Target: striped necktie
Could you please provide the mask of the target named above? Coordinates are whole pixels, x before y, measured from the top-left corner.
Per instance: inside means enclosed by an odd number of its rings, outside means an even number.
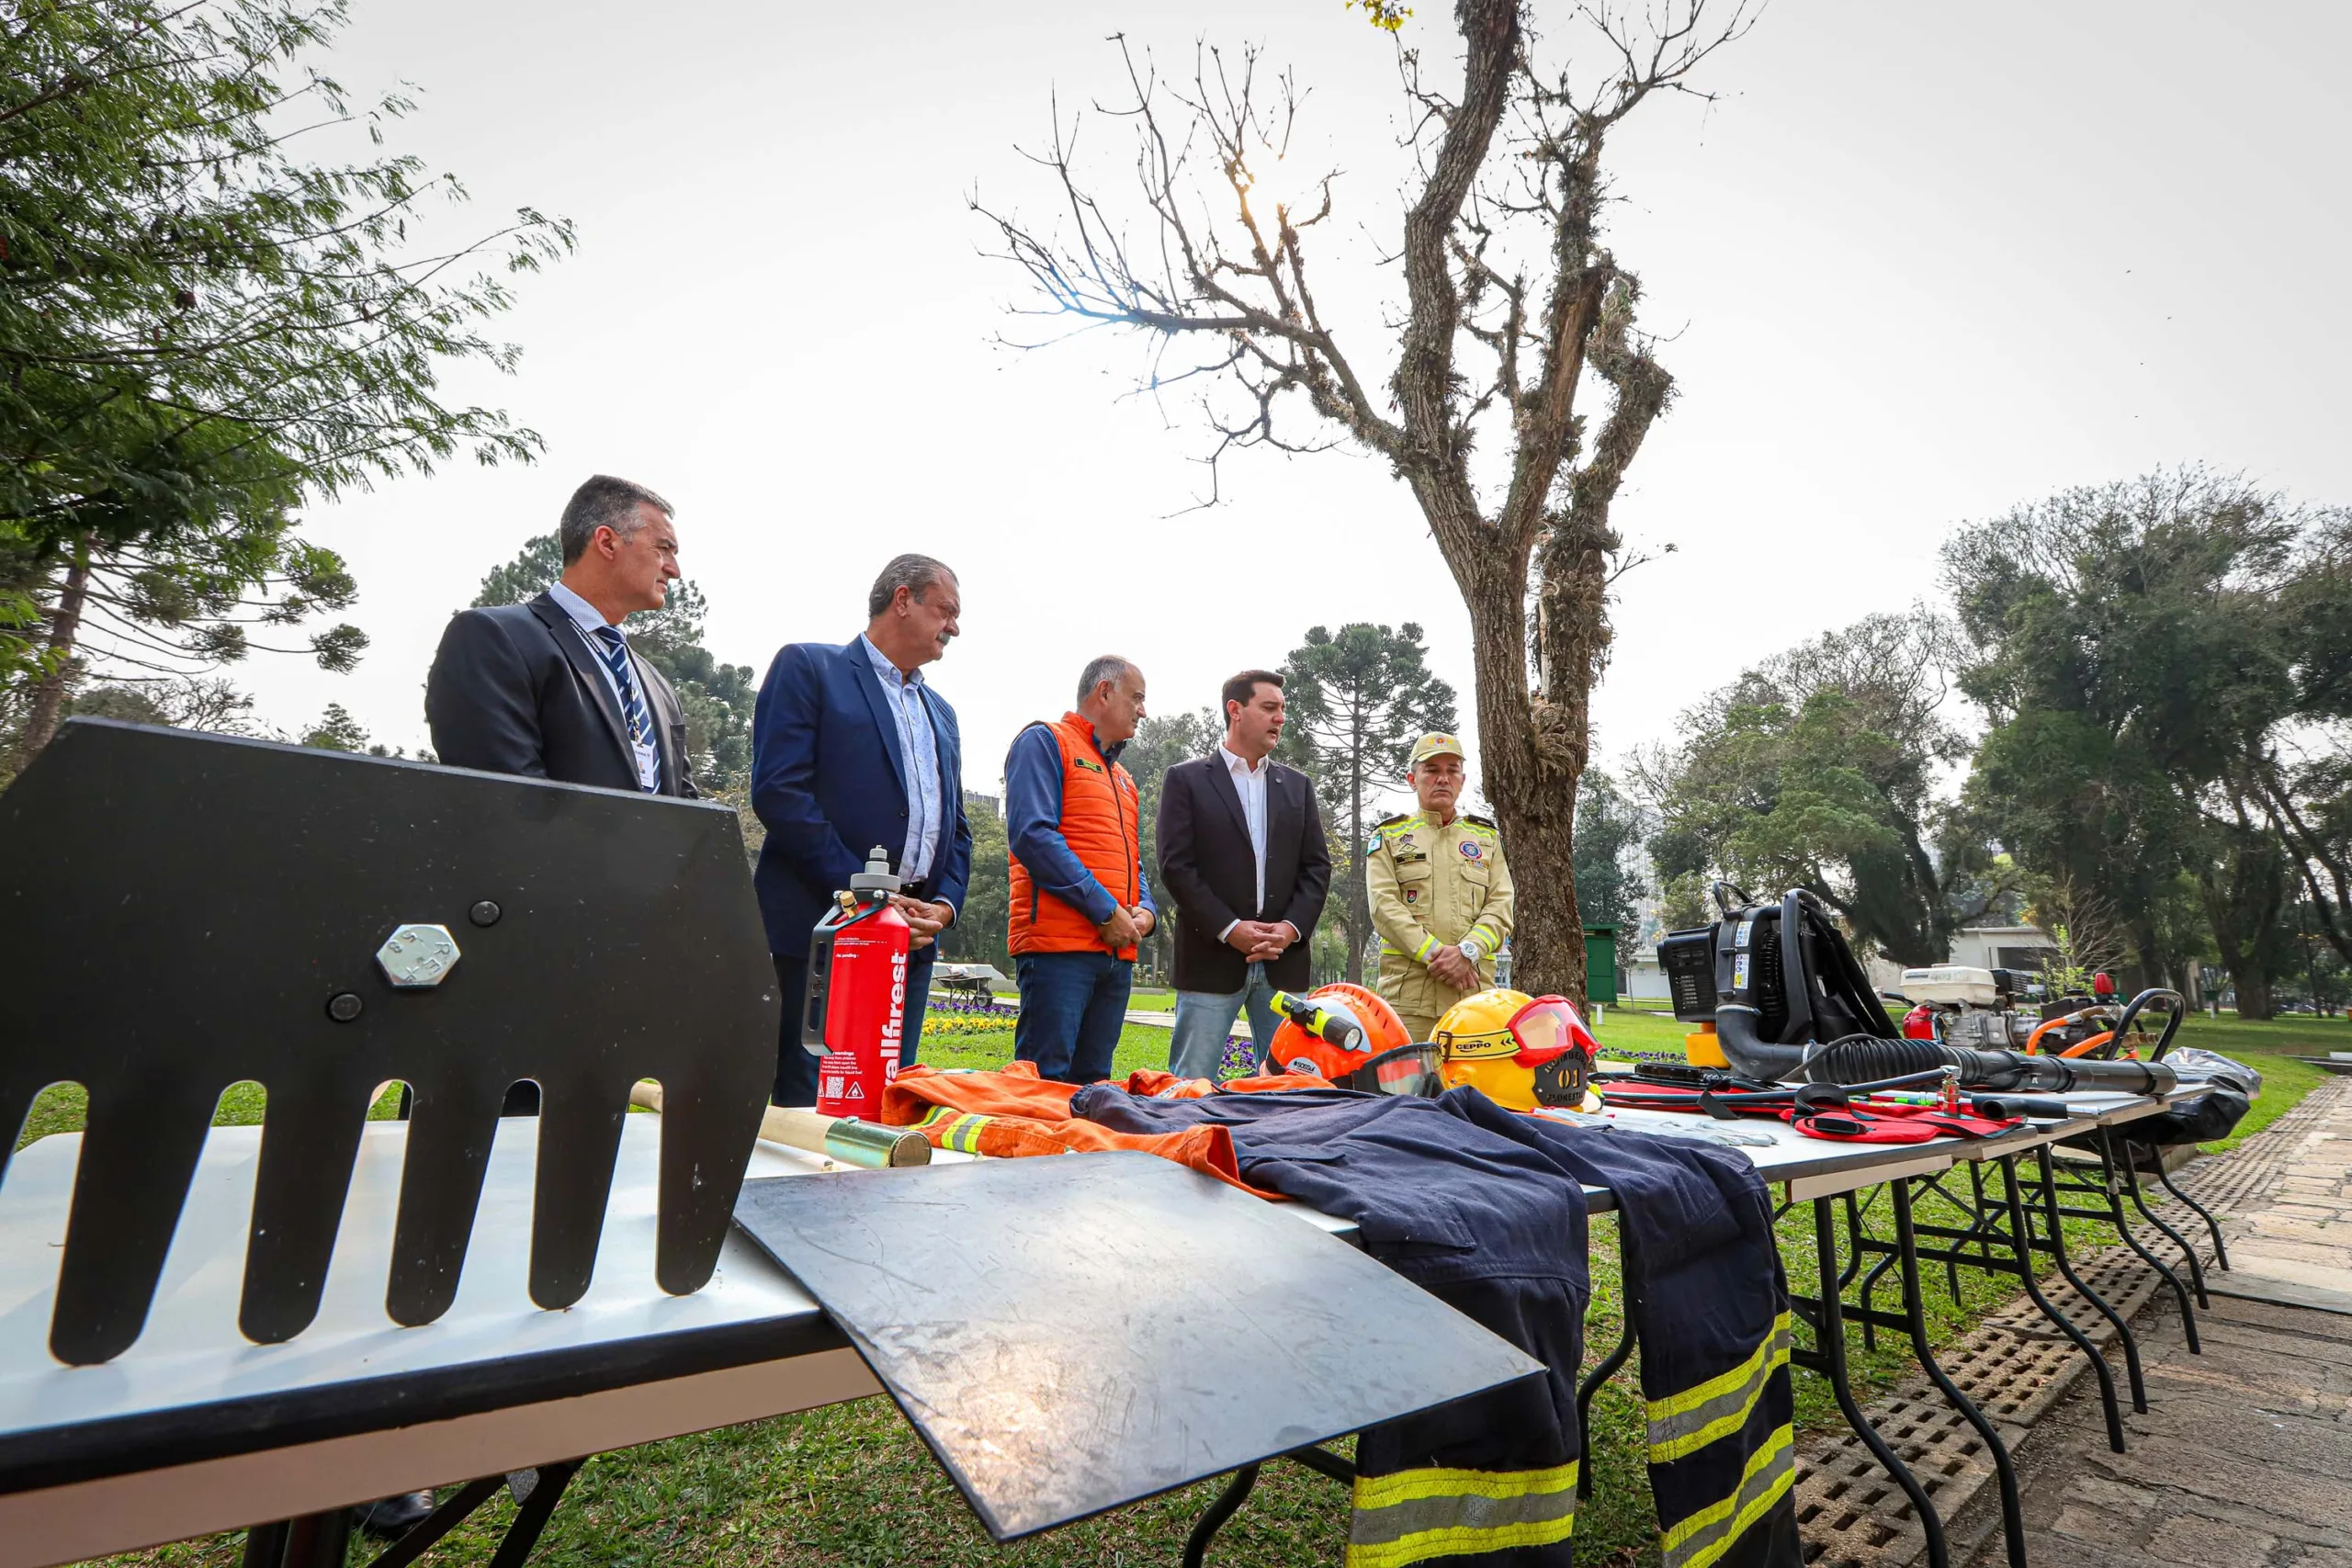
[[[596,628],[597,647],[617,686],[628,728],[637,746],[652,747],[654,734],[650,711],[635,675],[623,636],[616,627],[607,626]]]

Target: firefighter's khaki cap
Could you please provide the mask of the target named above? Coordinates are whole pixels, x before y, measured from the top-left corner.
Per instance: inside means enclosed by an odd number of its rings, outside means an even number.
[[[1422,735],[1412,748],[1408,767],[1415,766],[1434,756],[1451,755],[1466,762],[1466,755],[1458,739],[1451,734],[1431,732]]]

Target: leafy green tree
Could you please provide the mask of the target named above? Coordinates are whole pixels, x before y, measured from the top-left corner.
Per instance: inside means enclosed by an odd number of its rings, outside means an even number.
[[[730,796],[748,788],[752,763],[751,728],[756,699],[755,672],[752,667],[721,663],[702,645],[708,603],[694,581],[673,582],[662,609],[633,614],[627,627],[631,646],[673,684],[685,719],[692,769],[699,786],[715,795]],[[487,573],[472,604],[475,608],[525,603],[544,592],[561,577],[562,563],[559,535],[552,533],[529,539],[514,558]]]
[[[77,684],[67,705],[68,716],[98,717],[235,735],[256,735],[262,730],[254,716],[254,698],[226,680],[187,678],[173,680],[93,682]]]
[[[1427,668],[1422,627],[1409,622],[1397,626],[1350,622],[1334,633],[1322,626],[1313,626],[1283,663],[1288,723],[1284,740],[1315,781],[1329,825],[1329,836],[1349,845],[1344,870],[1334,856],[1348,940],[1346,979],[1361,984],[1364,952],[1372,928],[1362,853],[1380,791],[1401,787],[1409,744],[1421,732],[1453,729],[1456,721],[1453,690]]]
[[[303,64],[345,22],[341,0],[92,0],[17,6],[0,39],[0,682],[22,697],[21,755],[47,743],[83,665],[184,673],[231,662],[316,614],[346,608],[356,589],[340,558],[296,533],[302,505],[466,452],[483,462],[530,457],[538,439],[495,412],[440,402],[435,378],[448,362],[478,360],[508,369],[514,356],[476,330],[510,302],[499,273],[530,269],[571,245],[569,227],[526,209],[503,230],[451,252],[414,248],[408,227],[429,197],[462,194],[410,156],[337,165],[301,160],[302,130],[359,119],[338,84]],[[325,668],[348,669],[366,642],[355,627],[337,625],[307,638]],[[395,96],[365,107],[371,135],[412,106]]]
[[[341,704],[329,703],[319,721],[300,738],[300,744],[311,748],[357,753],[369,750],[369,734]]]
[[[950,962],[989,964],[1010,976],[1013,964],[1009,953],[1010,857],[1006,825],[1001,812],[990,804],[967,795],[967,809],[974,836],[967,894],[955,923],[941,935],[941,954]]]
[[[2333,950],[2339,964],[2352,964],[2352,510],[2332,509],[2320,512],[2305,529],[2294,572],[2278,601],[2296,669],[2298,735],[2273,747],[2251,774],[2265,816],[2287,844],[2292,875],[2301,887],[2298,933],[2315,934]]]
[[[1645,825],[1636,804],[1623,794],[1606,772],[1593,767],[1579,781],[1575,870],[1578,908],[1588,924],[1614,926],[1618,976],[1629,976],[1634,953],[1639,943],[1639,907],[1647,886],[1634,862],[1634,852],[1643,843]]]
[[[1858,939],[1905,964],[1941,963],[1956,929],[1983,913],[2003,886],[1969,822],[1939,807],[1932,789],[1939,768],[1966,754],[1965,741],[1942,716],[1947,670],[1956,649],[1950,627],[1923,611],[1875,615],[1765,662],[1681,716],[1679,745],[1640,759],[1635,771],[1660,824],[1650,848],[1658,876],[1680,890],[1719,877],[1760,894],[1793,887],[1809,888],[1847,919]]]
[[[2202,894],[2205,919],[2245,1001],[2256,1002],[2268,984],[2267,947],[2258,935],[2277,916],[2276,830],[2254,826],[2279,732],[2315,672],[2300,668],[2294,620],[2285,610],[2306,514],[2245,479],[2192,467],[2065,492],[1961,530],[1945,547],[1946,575],[1974,654],[1960,679],[1993,720],[1968,787],[1968,799],[2027,869],[2096,892],[2124,923],[2143,980],[2187,980],[2206,933],[2177,908],[2184,885]]]
[[[2292,932],[2286,919],[2293,881],[2284,841],[2245,796],[2224,791],[2235,814],[2235,820],[2205,821],[2194,870],[2215,953],[2235,987],[2238,1016],[2252,1021],[2273,1016],[2273,985],[2297,963]]]

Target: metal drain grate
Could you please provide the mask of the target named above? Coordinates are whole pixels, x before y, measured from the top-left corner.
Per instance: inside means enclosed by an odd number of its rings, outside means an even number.
[[[1924,1554],[1925,1536],[1908,1501],[1854,1434],[1807,1438],[1800,1448],[1794,1489],[1806,1562],[1820,1568],[1905,1568]],[[2021,1295],[1966,1336],[1939,1349],[1939,1361],[1963,1393],[1994,1422],[2013,1452],[2040,1418],[2089,1370],[2075,1348]],[[1944,1403],[1923,1374],[1915,1374],[1866,1409],[1871,1421],[1917,1476],[1948,1526],[1995,1475],[1991,1456],[1973,1427]],[[2225,1156],[2199,1160],[2175,1179],[2220,1220],[2271,1190],[2308,1133],[2340,1098],[2352,1097],[2352,1079],[2338,1078],[2312,1091],[2296,1108]],[[2131,1250],[2119,1244],[2076,1261],[2077,1271],[2129,1322],[2145,1306],[2163,1283]],[[2041,1281],[2044,1294],[2105,1351],[2117,1341],[2113,1327],[2061,1278]],[[2211,1267],[2211,1252],[2201,1222],[2167,1215]],[[2134,1224],[2132,1232],[2161,1258],[2178,1256],[2154,1226]],[[1955,1562],[1967,1555],[1962,1542],[1953,1542]]]

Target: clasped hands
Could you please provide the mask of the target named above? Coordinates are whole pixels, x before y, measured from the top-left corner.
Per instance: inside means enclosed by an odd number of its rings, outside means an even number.
[[[1098,933],[1114,953],[1134,945],[1156,928],[1156,917],[1148,908],[1139,904],[1132,907],[1115,907],[1113,915],[1098,926]]]
[[[1295,931],[1286,921],[1268,922],[1242,920],[1235,923],[1223,939],[1227,943],[1239,951],[1251,962],[1268,962],[1279,957],[1296,939]]]
[[[1478,989],[1483,982],[1476,964],[1456,943],[1439,947],[1430,953],[1427,965],[1431,974],[1447,985],[1459,991],[1473,991]]]

